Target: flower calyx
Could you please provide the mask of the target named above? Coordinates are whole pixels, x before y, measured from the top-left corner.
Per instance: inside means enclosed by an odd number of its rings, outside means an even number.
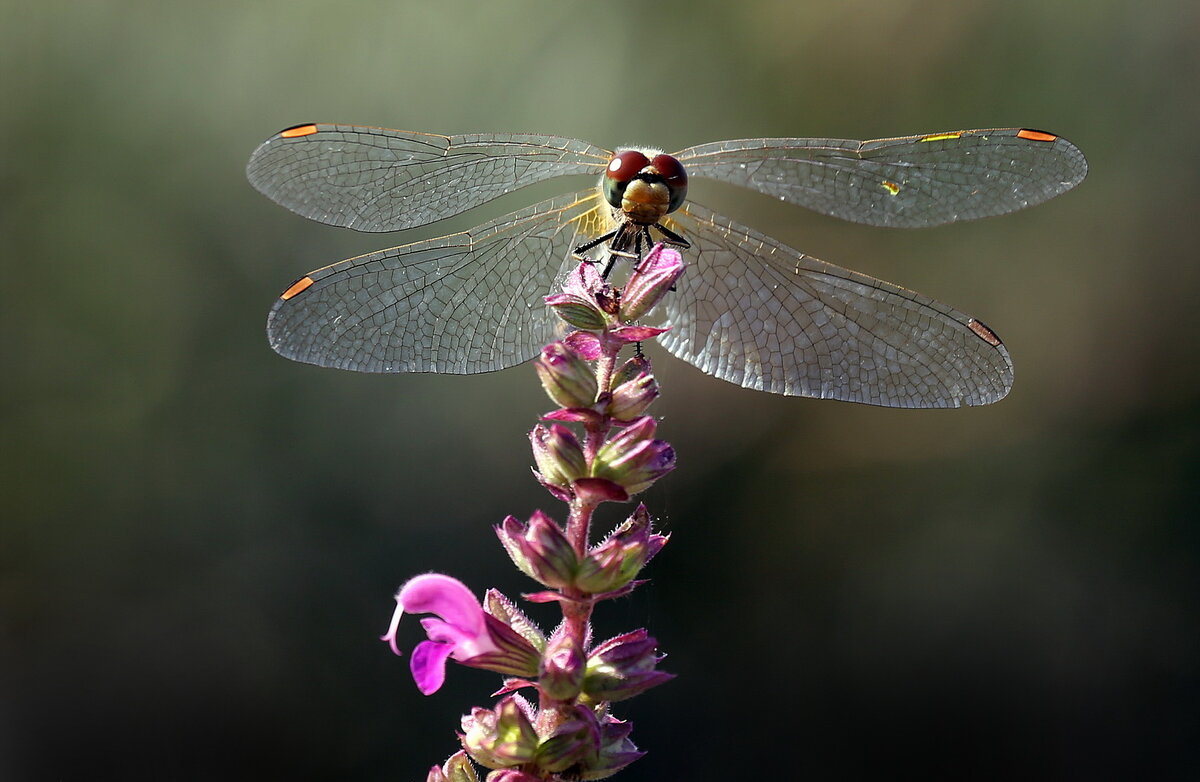
[[[581,780],[596,780],[609,777],[644,755],[629,738],[633,726],[631,722],[619,720],[611,716],[606,709],[599,715],[600,731],[600,749],[597,757],[589,761],[579,775]]]
[[[595,404],[598,390],[595,369],[566,342],[556,341],[545,346],[534,363],[535,368],[544,389],[551,400],[563,408],[587,408]]]
[[[561,319],[576,328],[588,331],[600,331],[610,326],[617,311],[617,295],[610,285],[603,280],[594,263],[584,261],[569,274],[563,285],[561,292],[545,297],[545,301]]]
[[[631,583],[648,561],[663,548],[669,537],[653,533],[648,510],[640,503],[634,513],[604,540],[591,548],[580,563],[573,581],[573,587],[587,594],[608,596],[619,591],[624,594],[622,588]]]
[[[588,657],[582,692],[593,702],[613,702],[627,699],[674,678],[674,674],[656,670],[656,666],[663,658],[656,653],[657,643],[643,628],[610,639],[595,647]]]
[[[463,747],[473,760],[489,769],[504,769],[528,763],[533,757],[539,743],[539,738],[533,724],[533,708],[521,695],[510,695],[503,698],[491,709],[476,707],[461,719],[462,735],[461,740]]]
[[[517,769],[508,768],[491,771],[486,778],[486,782],[544,782],[544,777],[524,772]]]
[[[572,585],[579,564],[575,552],[560,526],[542,511],[538,510],[532,514],[528,523],[523,523],[509,515],[501,524],[494,527],[497,535],[515,565],[526,575],[544,585],[557,590]]]
[[[563,631],[562,627],[552,636],[543,655],[538,680],[539,689],[544,696],[557,701],[573,701],[580,693],[585,673],[586,658],[580,646],[580,640]]]
[[[537,424],[530,433],[530,440],[537,469],[535,473],[540,483],[560,499],[569,500],[571,483],[576,479],[587,475],[587,463],[579,440],[571,429],[561,424],[553,423],[548,425]]]
[[[628,738],[633,725],[611,717],[605,708],[597,709],[578,704],[566,708],[547,735],[539,736],[534,726],[538,722],[532,705],[519,695],[510,695],[499,701],[493,709],[476,708],[462,719],[461,743],[470,758],[493,771],[487,775],[487,782],[540,782],[552,774],[570,774],[571,779],[594,780],[606,778],[644,755]],[[431,773],[430,780],[444,781]]]
[[[675,467],[675,453],[673,447],[664,441],[655,439],[656,423],[651,416],[643,416],[634,420],[600,447],[592,466],[591,477],[604,479],[622,487],[630,497],[644,490]]]
[[[577,705],[570,709],[568,718],[558,723],[553,732],[543,740],[537,749],[535,762],[539,769],[549,773],[557,773],[582,766],[587,760],[597,758],[602,740],[600,723],[593,710],[585,706]]]
[[[634,356],[613,374],[607,398],[607,413],[615,420],[622,423],[629,423],[643,415],[651,403],[658,397],[660,392],[658,384],[651,371],[650,361],[643,356]]]
[[[479,782],[479,778],[465,751],[460,750],[450,757],[440,768],[436,766],[432,767],[425,782]]]

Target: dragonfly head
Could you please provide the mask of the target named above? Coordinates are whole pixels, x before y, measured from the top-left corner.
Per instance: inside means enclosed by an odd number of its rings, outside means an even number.
[[[687,175],[681,163],[675,157],[652,150],[642,151],[627,149],[619,152],[612,158],[601,180],[601,188],[607,202],[615,208],[621,209],[628,219],[637,224],[652,225],[683,204],[687,190]]]

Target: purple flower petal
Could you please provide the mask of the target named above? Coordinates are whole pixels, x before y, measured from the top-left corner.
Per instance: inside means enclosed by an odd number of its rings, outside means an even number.
[[[541,420],[552,421],[592,424],[599,423],[603,416],[590,408],[567,408],[547,412],[541,416]]]
[[[436,573],[430,573],[415,577],[402,586],[397,595],[397,600],[404,610],[410,613],[433,613],[449,623],[465,630],[476,636],[480,635],[484,629],[483,612],[479,601],[463,583],[451,577]]]
[[[443,684],[445,677],[445,662],[455,648],[451,645],[433,641],[423,641],[416,646],[410,660],[410,669],[416,685],[422,694],[429,695],[438,690]]]
[[[583,358],[587,360],[597,360],[602,354],[600,339],[596,334],[586,331],[575,331],[564,338],[563,342]]]
[[[429,640],[441,643],[447,643],[453,645],[470,642],[475,636],[455,626],[436,618],[426,618],[421,620],[421,624]]]
[[[621,485],[606,478],[578,478],[573,484],[576,493],[581,499],[590,504],[597,504],[608,501],[615,502],[626,502],[629,498],[629,494]]]
[[[611,330],[610,335],[613,338],[627,343],[645,341],[669,331],[670,327],[661,328],[646,326],[621,326]]]

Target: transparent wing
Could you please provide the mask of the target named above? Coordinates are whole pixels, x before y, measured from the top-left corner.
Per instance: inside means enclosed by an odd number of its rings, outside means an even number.
[[[312,124],[288,129],[270,138],[254,151],[247,166],[247,176],[254,187],[279,204],[312,220],[366,232],[394,231],[426,224],[457,214],[534,182],[570,174],[601,174],[612,154],[582,141],[552,136],[516,134],[480,134],[448,136],[356,126]]]
[[[897,286],[819,261],[692,203],[685,206],[677,220],[693,247],[685,257],[692,264],[665,301],[666,318],[672,329],[658,339],[671,353],[710,374],[744,387],[788,395],[828,398],[883,406],[923,408],[989,404],[1006,396],[1013,381],[1013,367],[1007,351],[993,332],[981,323],[945,305]]]
[[[270,345],[285,357],[322,366],[368,372],[428,372],[467,374],[498,370],[527,360],[556,335],[557,322],[541,299],[552,292],[557,277],[575,265],[569,254],[580,243],[597,235],[611,218],[593,189],[540,203],[468,231],[355,257],[310,273],[282,294],[268,317],[267,331]]]
[[[1020,129],[959,131],[871,141],[786,138],[725,141],[689,147],[676,155],[692,176],[707,177],[739,185],[836,217],[865,224],[894,227],[921,227],[998,215],[1041,203],[1078,185],[1086,176],[1087,164],[1082,152],[1069,141],[1049,133]]]

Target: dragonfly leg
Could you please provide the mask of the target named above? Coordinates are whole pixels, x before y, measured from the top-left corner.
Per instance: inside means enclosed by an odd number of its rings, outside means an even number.
[[[611,272],[616,262],[618,256],[616,254],[610,253],[606,264],[601,274],[601,279],[607,280],[608,276]]]
[[[641,265],[645,258],[644,250],[648,250],[653,244],[653,239],[647,226],[640,226],[638,233],[637,250],[638,268],[641,269]]]
[[[588,260],[583,254],[601,244],[615,237],[621,229],[617,228],[595,239],[578,246],[573,250],[572,255],[576,260]]]
[[[660,224],[653,225],[663,236],[667,244],[674,245],[686,249],[691,247],[690,243],[686,239]]]

